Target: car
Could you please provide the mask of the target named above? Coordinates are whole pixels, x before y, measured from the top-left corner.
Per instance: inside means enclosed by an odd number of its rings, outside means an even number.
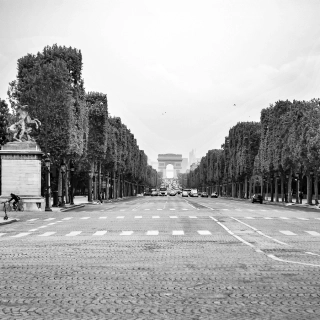
[[[208,193],[206,192],[202,192],[201,195],[201,197],[208,197]]]
[[[192,197],[198,197],[198,191],[193,189],[193,190],[190,191],[189,196]]]
[[[182,197],[188,197],[188,191],[183,191],[182,193]]]
[[[254,194],[252,197],[252,203],[259,202],[260,202],[261,205],[263,203],[263,199],[262,195],[258,194]]]
[[[218,198],[218,196],[217,192],[213,192],[211,195],[211,198]]]
[[[143,194],[145,195],[143,196],[151,196],[151,192],[147,191],[146,190]]]
[[[156,191],[152,191],[151,196],[158,196],[158,192]]]
[[[176,191],[171,191],[170,194],[170,196],[175,196],[176,195]]]

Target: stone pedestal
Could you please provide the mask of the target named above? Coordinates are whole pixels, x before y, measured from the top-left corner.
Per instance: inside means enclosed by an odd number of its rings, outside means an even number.
[[[41,195],[41,160],[43,153],[35,142],[11,142],[4,145],[0,151],[1,163],[1,191],[0,202],[5,201],[10,197],[10,193],[13,193],[21,197],[23,201],[25,211],[45,211],[45,204],[44,199]]]

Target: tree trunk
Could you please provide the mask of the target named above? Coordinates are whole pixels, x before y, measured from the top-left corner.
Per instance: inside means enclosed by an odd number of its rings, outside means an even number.
[[[68,165],[66,165],[66,171],[64,175],[65,177],[64,181],[65,197],[65,203],[69,203],[70,202],[69,199],[69,176],[68,171],[69,173],[68,169],[67,171]]]
[[[279,196],[278,183],[278,179],[276,176],[275,181],[275,202],[279,202]]]
[[[299,176],[296,181],[296,203],[298,204],[300,203],[299,199],[300,187],[300,181]]]
[[[308,173],[307,178],[307,203],[310,205],[312,205],[312,178]]]
[[[249,198],[253,197],[252,196],[252,189],[253,185],[252,181],[252,177],[250,177],[249,182]]]
[[[235,182],[232,182],[232,197],[235,198],[236,189],[235,186]]]
[[[275,201],[274,200],[274,193],[273,186],[274,188],[273,184],[273,180],[271,180],[270,187],[271,202]]]
[[[62,177],[61,168],[59,168],[58,173],[58,205],[59,207],[62,203]]]
[[[88,202],[92,202],[93,198],[92,200],[92,186],[93,180],[92,182],[93,178],[92,180],[93,177],[92,177],[94,170],[93,172],[94,167],[93,162],[91,165],[91,172],[92,172],[89,176],[88,185]]]
[[[314,183],[314,188],[315,200],[315,204],[317,205],[319,204],[318,197],[318,176],[319,175],[315,174]]]
[[[291,169],[289,174],[288,181],[287,190],[288,194],[287,199],[288,199],[288,203],[292,203],[292,169]]]
[[[284,178],[282,174],[281,177],[281,198],[283,203],[285,201],[284,190]]]

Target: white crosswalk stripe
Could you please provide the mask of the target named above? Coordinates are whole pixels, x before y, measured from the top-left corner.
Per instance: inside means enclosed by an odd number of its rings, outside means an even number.
[[[291,218],[285,217],[280,217],[278,218],[283,219],[286,220]]]
[[[160,211],[164,209],[159,208],[156,210]]]
[[[146,232],[146,235],[159,235],[159,231],[157,230],[150,230]]]
[[[307,233],[313,236],[320,236],[320,233],[319,233],[315,231],[304,231]]]
[[[44,221],[48,221],[55,220],[55,218],[49,218],[47,219],[42,220]]]
[[[95,236],[101,236],[107,233],[107,231],[98,231],[93,234]]]
[[[62,220],[70,220],[74,217],[65,217],[67,218],[63,218]]]
[[[253,217],[243,217],[246,219],[256,219]]]
[[[30,219],[26,221],[31,221],[29,222],[34,221],[38,220],[38,218],[37,218],[33,218],[35,219]]]
[[[168,209],[172,211],[176,209],[173,208]]]
[[[181,209],[184,210],[186,211],[190,209],[185,208]]]
[[[124,216],[118,216],[115,218],[120,219],[124,219]]]
[[[133,231],[123,231],[119,234],[122,236],[128,236],[133,234]]]
[[[141,219],[143,217],[141,216],[136,216],[133,218],[137,219]]]
[[[179,218],[176,216],[169,216],[169,218],[174,219]]]
[[[271,217],[264,217],[264,219],[269,220],[274,219]]]
[[[24,233],[20,233],[16,235],[15,235],[11,237],[17,238],[29,235],[31,233],[25,232]]]
[[[189,216],[190,219],[197,219],[197,216]]]
[[[50,225],[54,225],[58,223],[54,222],[53,223],[49,223],[48,226]]]
[[[172,233],[172,235],[184,235],[184,231],[182,230],[173,230]]]
[[[7,233],[0,233],[0,237],[6,234]]]
[[[103,217],[99,217],[99,219],[107,219],[107,217],[105,216],[101,216]]]
[[[310,219],[304,218],[299,218],[299,217],[296,219],[302,220],[306,220],[306,221]]]
[[[90,217],[83,217],[79,219],[87,220],[85,219],[90,219]]]
[[[203,235],[211,235],[211,232],[207,230],[198,230],[198,232],[197,230],[198,234]]]
[[[42,237],[50,236],[56,233],[57,232],[48,232],[44,233],[40,235],[37,236],[44,236]]]
[[[65,235],[67,236],[76,236],[82,233],[82,231],[73,231],[68,234]]]
[[[285,230],[281,230],[279,231],[285,235],[292,236],[296,235],[296,234],[290,231]]]
[[[152,216],[153,219],[159,219],[161,217],[159,216]]]

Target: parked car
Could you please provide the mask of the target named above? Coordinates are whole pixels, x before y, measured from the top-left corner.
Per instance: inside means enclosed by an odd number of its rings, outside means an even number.
[[[171,191],[170,194],[170,196],[175,196],[176,195],[176,191]]]
[[[261,205],[263,202],[263,200],[262,195],[258,194],[254,194],[252,197],[252,203],[256,202],[260,202]]]
[[[191,190],[189,194],[191,198],[192,197],[198,197],[198,191],[193,189],[194,190]]]
[[[158,192],[156,191],[152,191],[151,196],[158,196]]]
[[[213,192],[211,195],[211,198],[218,198],[218,196],[217,192]]]
[[[151,194],[151,192],[149,191],[145,191],[144,194],[144,196],[150,196]]]
[[[188,197],[188,191],[183,191],[182,193],[182,197]]]
[[[206,192],[202,192],[201,195],[201,197],[208,197],[208,193]]]

